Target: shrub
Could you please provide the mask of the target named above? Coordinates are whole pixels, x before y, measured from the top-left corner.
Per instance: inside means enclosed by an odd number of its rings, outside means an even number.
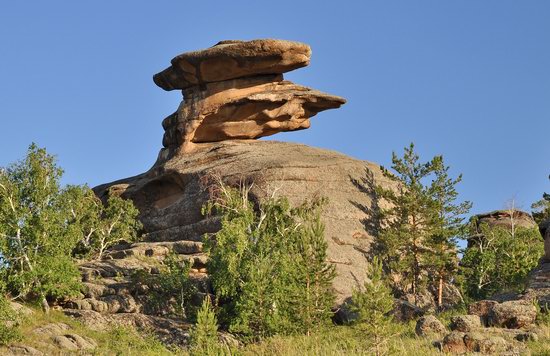
[[[390,337],[395,336],[395,327],[389,314],[393,308],[394,300],[390,289],[383,280],[383,273],[382,264],[375,256],[367,272],[367,281],[365,282],[362,290],[354,290],[352,297],[352,302],[349,309],[356,314],[357,318],[354,323],[368,334],[372,347],[372,351],[377,355],[386,353],[388,346],[387,344]]]
[[[511,230],[500,227],[493,227],[483,224],[477,233],[476,240],[465,250],[461,263],[462,278],[467,295],[473,299],[483,299],[502,292],[518,292],[523,290],[525,280],[528,274],[537,264],[544,251],[543,241],[537,228],[519,228]]]
[[[334,267],[326,261],[326,243],[323,236],[323,226],[320,219],[320,212],[325,200],[320,199],[292,208],[286,198],[270,197],[256,206],[247,199],[251,188],[242,184],[238,190],[219,182],[211,200],[203,209],[204,213],[216,213],[220,215],[222,227],[220,231],[204,242],[209,256],[208,270],[215,294],[221,305],[220,320],[229,330],[246,338],[256,340],[278,333],[309,332],[318,325],[329,322],[334,298],[331,285],[335,274]]]
[[[220,348],[218,341],[217,330],[218,330],[217,319],[209,298],[205,297],[199,310],[198,310],[196,323],[192,329],[190,335],[190,339],[191,353],[195,355],[217,355]]]
[[[8,345],[13,342],[20,341],[22,337],[18,327],[20,320],[20,316],[12,309],[9,301],[4,295],[0,295],[0,345]]]

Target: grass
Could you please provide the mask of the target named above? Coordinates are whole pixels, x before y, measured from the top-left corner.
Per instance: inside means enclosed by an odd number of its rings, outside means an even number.
[[[160,355],[188,355],[185,350],[168,348],[151,336],[141,335],[131,329],[118,327],[102,331],[91,330],[76,320],[68,317],[59,311],[53,311],[47,315],[41,312],[38,308],[34,308],[33,314],[22,323],[21,330],[23,337],[21,344],[31,346],[49,355],[56,355],[67,354],[58,349],[49,338],[32,332],[36,328],[51,323],[67,323],[71,328],[70,332],[89,337],[95,340],[98,346],[90,355],[143,355],[147,356]],[[315,332],[311,335],[275,336],[253,344],[244,345],[238,349],[229,350],[225,348],[220,348],[210,355],[240,355],[247,356],[290,355],[371,355],[375,354],[370,342],[369,334],[360,328],[347,326],[330,326]],[[416,336],[414,330],[415,322],[405,324],[395,324],[389,332],[394,336],[389,339],[387,345],[387,355],[442,355],[432,344],[433,338],[423,338]],[[539,341],[531,341],[526,344],[532,355],[550,356],[550,314],[540,314],[537,320],[538,326],[541,331]],[[446,323],[452,315],[463,314],[463,310],[438,315],[439,320]],[[4,353],[5,349],[0,348],[0,354]]]
[[[143,355],[147,356],[160,355],[170,355],[177,354],[179,350],[171,350],[166,347],[155,338],[151,336],[141,335],[132,329],[120,327],[116,327],[101,331],[91,330],[76,320],[66,316],[60,311],[52,311],[48,314],[43,313],[39,308],[33,308],[33,313],[29,316],[25,317],[21,325],[20,330],[23,337],[22,341],[18,344],[30,346],[43,352],[48,355],[65,355],[68,353],[56,347],[50,338],[34,333],[33,330],[39,327],[52,323],[63,323],[68,325],[72,328],[66,332],[68,332],[91,338],[98,344],[98,348],[86,354],[99,355]],[[4,354],[6,350],[0,347],[0,354]]]

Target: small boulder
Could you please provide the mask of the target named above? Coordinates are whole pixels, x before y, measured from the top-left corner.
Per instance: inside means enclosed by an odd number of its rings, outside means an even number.
[[[459,316],[451,317],[451,322],[450,326],[451,330],[455,331],[468,332],[472,331],[481,327],[481,321],[479,315],[463,315]]]
[[[442,351],[448,353],[453,353],[458,354],[467,352],[466,346],[464,341],[465,333],[457,331],[453,331],[444,337],[442,343]]]
[[[468,306],[468,315],[475,315],[479,316],[483,325],[486,326],[488,325],[488,318],[491,311],[494,306],[498,304],[498,302],[491,300],[483,300],[473,303]]]
[[[25,345],[10,345],[8,349],[8,354],[7,352],[6,356],[40,356],[45,355],[40,351],[32,347]]]
[[[464,337],[464,343],[466,347],[466,351],[471,352],[478,352],[484,354],[488,354],[501,353],[505,351],[509,348],[509,344],[502,337],[496,336],[486,336],[482,334],[478,333],[467,333]]]
[[[520,301],[510,301],[495,305],[491,310],[488,317],[489,326],[503,327],[513,329],[517,329],[531,325],[535,322],[537,311],[536,307],[528,301],[518,300]]]
[[[446,332],[446,328],[435,316],[431,315],[426,316],[422,317],[417,321],[415,331],[417,335],[422,336],[426,336],[442,334]]]

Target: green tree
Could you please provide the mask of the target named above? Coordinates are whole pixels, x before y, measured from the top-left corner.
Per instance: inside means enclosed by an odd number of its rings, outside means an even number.
[[[197,320],[190,333],[190,337],[191,355],[218,355],[222,354],[217,335],[218,327],[217,318],[213,309],[209,298],[205,297],[197,314]]]
[[[537,264],[544,251],[543,241],[537,228],[522,228],[508,229],[501,227],[491,227],[485,223],[478,227],[474,221],[469,246],[465,249],[461,263],[461,272],[464,278],[464,288],[471,299],[484,299],[498,293],[509,292],[518,292],[523,290],[525,280],[528,274]]]
[[[429,257],[427,267],[431,284],[436,286],[437,294],[437,305],[442,308],[443,302],[443,294],[444,284],[450,282],[456,275],[458,271],[458,237],[464,235],[465,226],[464,222],[464,214],[468,213],[473,204],[468,201],[457,203],[458,195],[456,185],[462,181],[462,174],[455,179],[450,178],[448,172],[450,167],[446,166],[442,156],[435,156],[430,163],[434,178],[426,191],[431,200],[431,205],[436,213],[431,222],[433,226],[432,233],[427,237],[426,242]]]
[[[292,208],[287,199],[271,197],[255,205],[248,198],[251,187],[243,185],[237,190],[218,181],[214,197],[204,209],[205,214],[215,212],[220,215],[222,229],[205,242],[209,257],[208,269],[213,287],[221,306],[221,320],[231,331],[253,339],[260,339],[276,333],[309,332],[316,326],[329,320],[334,297],[331,286],[335,268],[326,261],[326,245],[323,235],[323,226],[320,220],[320,210],[323,204],[322,200],[307,202]]]
[[[13,310],[7,297],[1,291],[0,298],[0,346],[4,345],[8,345],[13,342],[19,341],[23,338],[19,329],[19,325],[21,317],[17,312]]]
[[[49,310],[48,297],[56,298],[74,295],[80,291],[80,275],[73,256],[92,254],[101,259],[105,249],[122,240],[132,241],[136,239],[140,224],[136,220],[138,212],[131,202],[118,197],[110,197],[105,207],[87,186],[69,186],[62,188],[59,183],[63,172],[56,164],[55,157],[47,153],[45,149],[32,144],[29,148],[25,159],[0,170],[0,274],[8,289],[16,298],[27,297],[39,299],[45,311]]]
[[[45,311],[50,310],[45,296],[57,297],[75,294],[79,291],[80,275],[71,258],[71,254],[80,237],[74,229],[68,228],[70,214],[65,210],[67,194],[60,189],[59,182],[63,171],[56,166],[54,157],[48,154],[45,150],[32,144],[25,159],[0,171],[0,251],[2,258],[2,272],[9,289],[16,293],[16,297],[27,296],[35,296],[39,298]]]
[[[394,300],[390,289],[384,281],[382,262],[375,257],[369,267],[367,273],[367,279],[362,289],[357,289],[353,291],[350,310],[358,315],[354,323],[366,332],[376,355],[381,355],[387,352],[389,339],[395,335],[395,327],[389,314],[393,308]]]
[[[470,209],[471,202],[455,203],[458,196],[455,186],[462,180],[461,176],[455,179],[450,178],[448,174],[449,167],[444,165],[443,156],[436,156],[429,162],[421,163],[412,143],[406,149],[402,158],[393,153],[392,166],[395,175],[384,169],[384,176],[396,183],[394,188],[376,187],[377,195],[389,203],[389,207],[380,209],[382,230],[379,235],[378,247],[390,272],[401,276],[401,281],[397,288],[400,292],[411,293],[415,299],[426,290],[429,282],[436,285],[438,292],[438,301],[441,306],[443,283],[451,280],[457,268],[457,254],[456,239],[462,227],[462,215]]]

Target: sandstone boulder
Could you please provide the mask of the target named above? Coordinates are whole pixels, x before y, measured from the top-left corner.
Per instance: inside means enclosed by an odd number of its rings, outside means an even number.
[[[157,85],[165,90],[183,89],[203,84],[265,74],[279,74],[309,65],[311,50],[308,45],[298,42],[270,39],[259,39],[250,41],[228,40],[222,41],[207,49],[180,54],[171,60],[171,66],[154,76],[154,81]]]
[[[233,139],[253,139],[271,135],[280,132],[306,129],[310,127],[310,118],[322,111],[339,107],[346,102],[343,98],[327,94],[283,80],[281,76],[246,78],[208,84],[199,89],[195,88],[184,91],[184,99],[176,112],[162,121],[165,132],[162,144],[173,153],[179,148],[186,150],[191,149],[193,143],[212,142]]]

